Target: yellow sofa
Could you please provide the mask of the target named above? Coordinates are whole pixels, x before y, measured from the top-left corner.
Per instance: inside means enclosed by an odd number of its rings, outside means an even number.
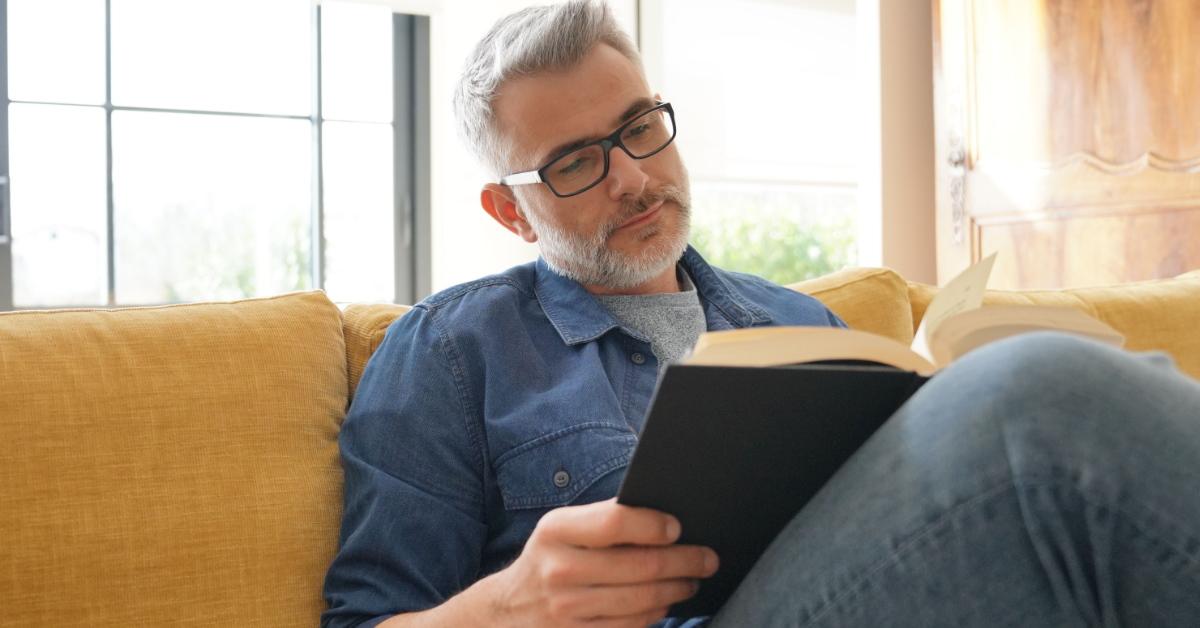
[[[116,310],[37,311],[0,314],[0,600],[0,626],[84,625],[89,626],[313,626],[322,609],[321,582],[337,543],[342,480],[335,436],[364,365],[404,306],[355,304],[340,310],[320,292],[241,301]],[[1200,270],[1175,279],[1070,291],[989,293],[987,301],[1071,304],[1103,319],[1127,335],[1129,349],[1161,349],[1172,354],[1182,370],[1200,379]],[[887,269],[852,269],[793,286],[824,301],[853,326],[909,342],[934,288],[909,282]]]

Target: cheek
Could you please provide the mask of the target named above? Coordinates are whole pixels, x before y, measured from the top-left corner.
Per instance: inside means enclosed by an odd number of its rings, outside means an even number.
[[[572,199],[559,199],[547,190],[545,194],[546,198],[530,195],[525,199],[524,204],[526,215],[531,214],[542,223],[561,231],[576,232],[586,228],[587,222],[583,220],[586,206],[573,202],[564,202]]]
[[[683,164],[681,156],[677,151],[676,144],[672,144],[656,155],[646,160],[643,170],[653,181],[652,185],[671,184],[680,185],[686,177],[686,170]]]

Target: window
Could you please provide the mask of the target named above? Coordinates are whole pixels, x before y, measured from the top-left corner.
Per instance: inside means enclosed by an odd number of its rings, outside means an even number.
[[[393,14],[383,6],[327,1],[318,7],[292,0],[0,0],[4,17],[6,92],[0,122],[0,176],[8,176],[0,218],[0,308],[150,304],[256,296],[320,287],[338,301],[412,301],[428,279],[417,270],[428,267],[413,244],[428,228],[427,158],[428,19]]]
[[[651,86],[676,105],[679,134],[677,141],[690,174],[693,205],[693,242],[711,263],[730,269],[753,273],[778,282],[792,282],[827,273],[857,262],[856,96],[855,17],[853,0],[651,0],[641,4],[641,44]]]

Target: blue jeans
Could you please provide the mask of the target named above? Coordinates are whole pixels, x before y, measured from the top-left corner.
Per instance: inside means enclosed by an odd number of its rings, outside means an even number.
[[[1174,370],[1168,358],[1158,354],[1135,355],[1060,334],[1038,333],[995,343],[971,353],[935,377],[905,404],[785,528],[711,625],[719,627],[770,626],[1200,626],[1200,384]]]

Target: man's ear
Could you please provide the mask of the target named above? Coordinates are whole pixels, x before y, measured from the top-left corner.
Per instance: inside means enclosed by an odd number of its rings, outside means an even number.
[[[481,205],[486,213],[507,229],[528,242],[532,243],[537,241],[537,235],[530,223],[526,220],[511,188],[502,184],[488,183],[482,189],[480,199]]]

